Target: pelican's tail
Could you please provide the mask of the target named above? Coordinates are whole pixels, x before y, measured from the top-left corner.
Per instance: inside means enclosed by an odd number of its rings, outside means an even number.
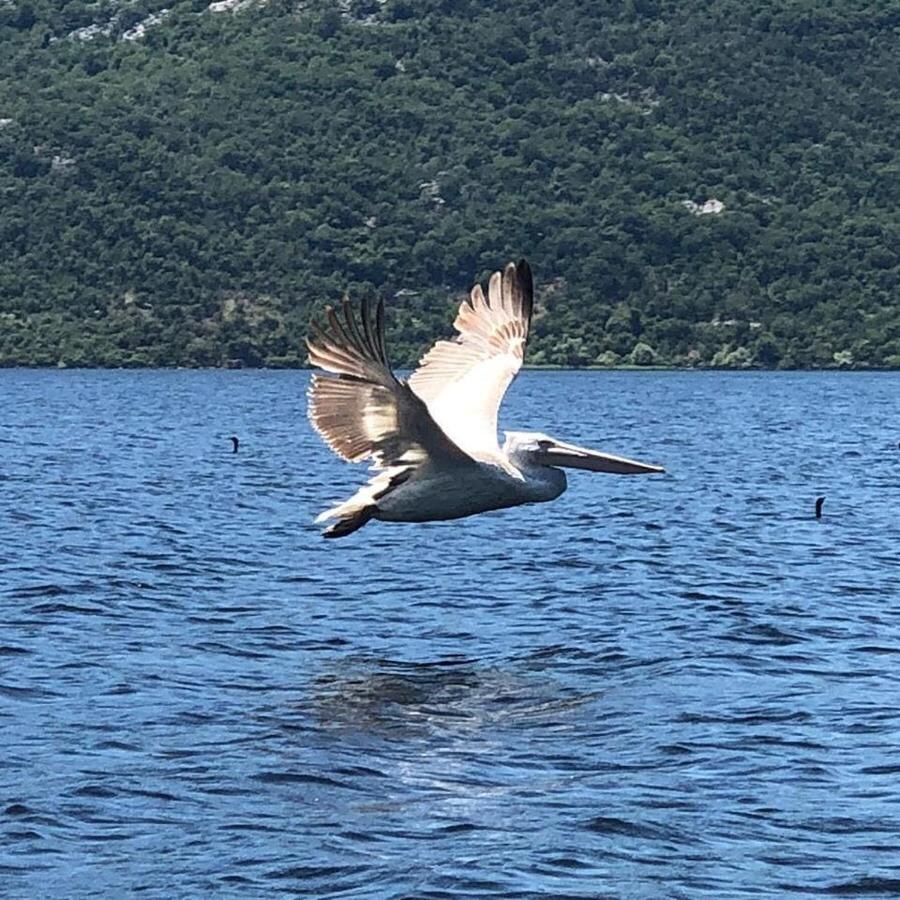
[[[338,517],[337,521],[332,524],[323,531],[323,537],[328,538],[336,538],[345,536],[350,534],[362,527],[373,518],[375,511],[375,506],[368,506],[357,510],[355,513]]]
[[[413,472],[413,467],[390,467],[379,474],[347,500],[321,513],[315,520],[317,524],[333,519],[337,520],[323,531],[323,537],[330,538],[342,537],[350,534],[362,527],[378,514],[377,501],[398,485],[406,481]]]
[[[315,520],[317,524],[330,520],[336,520],[323,531],[323,536],[329,538],[343,537],[352,533],[360,528],[373,518],[377,509],[367,489],[365,487],[348,500],[329,509],[320,514]]]

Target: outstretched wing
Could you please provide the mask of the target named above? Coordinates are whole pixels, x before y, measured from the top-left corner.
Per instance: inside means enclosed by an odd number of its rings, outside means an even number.
[[[308,413],[312,425],[334,452],[351,463],[371,458],[375,468],[421,463],[427,459],[472,463],[470,459],[447,437],[431,416],[426,405],[407,385],[396,378],[390,369],[384,345],[383,303],[361,302],[358,321],[348,300],[344,300],[340,316],[330,308],[326,311],[327,322],[323,326],[313,323],[307,343],[310,362],[334,375],[314,375],[310,383]]]
[[[497,415],[505,392],[522,365],[533,309],[533,282],[529,264],[523,259],[517,264],[509,263],[502,273],[496,271],[490,279],[487,299],[479,284],[474,287],[468,300],[461,305],[454,326],[460,334],[453,341],[438,341],[422,359],[419,367],[410,378],[409,385],[426,404],[433,418],[458,446],[474,457],[495,456],[499,450],[497,439]]]

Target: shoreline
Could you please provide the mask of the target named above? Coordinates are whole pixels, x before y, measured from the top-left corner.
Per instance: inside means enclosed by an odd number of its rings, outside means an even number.
[[[574,367],[539,364],[522,366],[521,371],[576,372],[653,372],[700,373],[709,372],[734,373],[900,373],[900,367],[856,366],[839,366],[796,368],[771,368],[752,366],[741,367],[713,366],[620,365],[614,366],[601,366],[593,365]],[[7,365],[0,362],[0,371],[154,371],[193,371],[202,372],[223,371],[278,372],[317,371],[313,366],[252,366],[234,365],[212,366],[149,366],[141,365],[129,366],[55,365],[39,364],[33,365],[23,364]],[[414,367],[398,366],[395,371],[405,373],[414,371]]]

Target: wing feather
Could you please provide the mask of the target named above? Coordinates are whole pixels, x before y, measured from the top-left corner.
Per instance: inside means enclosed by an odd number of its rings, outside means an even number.
[[[330,308],[326,310],[324,326],[313,322],[307,343],[310,362],[331,375],[313,375],[310,383],[308,412],[311,424],[333,451],[352,463],[372,458],[374,468],[385,468],[401,464],[419,464],[427,459],[460,462],[473,462],[444,433],[431,416],[426,405],[406,384],[395,377],[389,365],[384,342],[384,309],[381,301],[374,305],[366,299],[360,305],[358,321],[350,301],[345,300],[339,313]]]
[[[503,272],[496,272],[489,278],[487,299],[480,285],[476,285],[460,307],[454,326],[459,333],[454,340],[437,342],[422,359],[419,367],[409,380],[410,387],[427,405],[432,416],[450,438],[467,453],[478,458],[496,456],[499,451],[497,439],[497,416],[505,391],[522,366],[533,310],[533,281],[529,264],[523,259],[517,264],[509,263]]]

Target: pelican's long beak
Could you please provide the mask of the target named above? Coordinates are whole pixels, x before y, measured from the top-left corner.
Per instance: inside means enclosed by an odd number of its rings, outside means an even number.
[[[648,464],[626,458],[587,449],[553,440],[553,444],[544,451],[544,459],[548,465],[582,469],[592,471],[619,474],[643,474],[662,473],[666,470],[662,467]]]

